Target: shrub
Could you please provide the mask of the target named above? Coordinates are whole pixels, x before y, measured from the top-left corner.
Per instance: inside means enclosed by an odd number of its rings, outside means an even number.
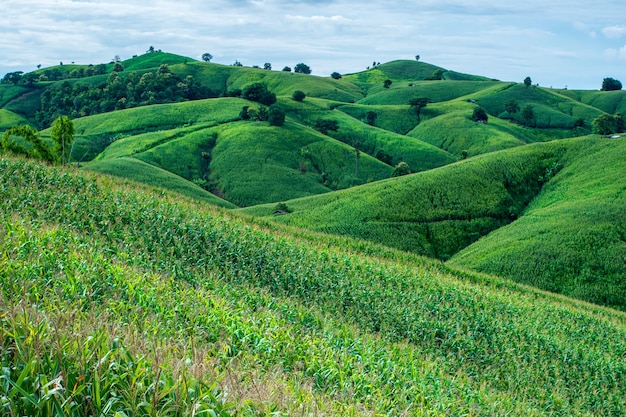
[[[307,95],[303,92],[299,90],[297,90],[293,92],[292,96],[293,100],[300,102],[302,102],[306,96]]]

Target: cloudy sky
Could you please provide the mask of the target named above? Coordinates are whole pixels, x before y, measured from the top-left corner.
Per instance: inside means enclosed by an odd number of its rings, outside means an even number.
[[[315,75],[327,76],[332,72],[349,73],[363,70],[374,61],[382,63],[397,59],[413,59],[419,53],[422,61],[457,71],[486,76],[506,81],[521,81],[529,75],[535,83],[548,87],[578,89],[600,89],[603,77],[614,77],[626,83],[626,1],[622,0],[502,0],[495,2],[468,0],[372,1],[336,0],[0,0],[3,23],[0,27],[0,75],[13,71],[31,71],[39,64],[47,66],[61,62],[83,64],[109,62],[116,55],[124,59],[143,53],[152,45],[157,49],[199,59],[205,51],[214,55],[213,62],[230,65],[238,60],[245,66],[261,65],[269,61],[275,70],[303,62],[311,67]]]

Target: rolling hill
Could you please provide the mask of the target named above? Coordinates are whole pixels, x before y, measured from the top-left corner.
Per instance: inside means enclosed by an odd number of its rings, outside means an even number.
[[[375,65],[366,71],[335,78],[201,62],[172,54],[155,51],[120,62],[96,65],[61,65],[25,74],[21,83],[0,85],[0,130],[25,122],[40,126],[43,140],[50,140],[49,122],[64,111],[73,117],[76,133],[72,157],[82,168],[156,186],[227,208],[235,208],[279,222],[334,234],[347,235],[445,260],[457,266],[505,275],[509,278],[598,303],[624,309],[622,246],[623,215],[618,179],[624,169],[618,158],[608,168],[587,158],[610,158],[602,152],[621,152],[620,139],[605,146],[598,136],[589,136],[595,117],[623,112],[626,93],[551,89],[460,73],[423,62],[402,60]],[[571,165],[579,164],[585,175],[611,183],[611,193],[598,195],[599,207],[565,192],[552,211],[535,209],[545,199]],[[261,116],[268,106],[244,98],[247,87],[260,85],[276,98],[274,106],[286,114],[284,125],[272,126]],[[390,179],[400,162],[416,175]],[[581,178],[567,184],[574,190],[578,183],[591,187],[590,194],[600,185]],[[547,238],[555,242],[571,241],[572,250],[553,242],[542,251],[536,248]],[[478,122],[472,119],[475,110],[484,109],[489,119]],[[277,217],[269,216],[286,204],[292,214]],[[591,259],[597,247],[608,254],[600,259]],[[412,99],[424,100],[418,114]],[[524,118],[522,109],[532,108],[532,118]],[[581,216],[588,219],[598,215],[598,222],[574,220]],[[517,102],[517,111],[505,110],[511,101]],[[571,222],[584,225],[584,231],[568,226]],[[293,99],[296,91],[304,93],[304,100]],[[531,234],[521,241],[522,229]],[[323,121],[333,129],[319,128]]]

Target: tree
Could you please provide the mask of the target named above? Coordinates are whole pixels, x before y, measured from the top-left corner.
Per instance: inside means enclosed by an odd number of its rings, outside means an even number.
[[[274,104],[276,101],[276,95],[267,90],[263,84],[259,83],[253,83],[243,89],[241,96],[245,99],[252,101],[258,102],[268,106]]]
[[[319,119],[314,124],[315,129],[319,131],[321,133],[325,135],[330,131],[337,131],[339,127],[337,120]]]
[[[18,71],[14,72],[6,73],[1,82],[1,83],[6,84],[12,84],[17,85],[20,81],[22,77],[23,73],[23,71]]]
[[[613,78],[608,77],[603,79],[602,88],[601,86],[601,91],[617,91],[622,89],[622,84],[620,81]]]
[[[520,109],[519,105],[514,99],[510,99],[512,100],[507,101],[504,106],[509,118],[511,118],[511,115],[518,112]]]
[[[279,127],[284,125],[285,121],[285,113],[279,106],[273,105],[269,107],[268,119],[270,126],[277,126]]]
[[[286,67],[283,67],[282,71],[285,72],[290,72],[293,70],[288,66],[284,66]]]
[[[409,105],[413,107],[415,112],[418,119],[418,123],[422,122],[421,121],[421,111],[427,104],[431,102],[430,98],[417,97],[413,98],[409,101]]]
[[[385,88],[389,88],[393,81],[389,79],[386,79],[384,82],[383,87]]]
[[[53,122],[51,130],[51,138],[55,143],[55,148],[60,155],[62,166],[70,162],[71,154],[71,150],[70,146],[74,139],[74,135],[75,131],[73,122],[66,116],[60,116]]]
[[[124,67],[122,63],[121,62],[117,62],[114,64],[113,71],[119,73],[124,71]]]
[[[5,131],[0,141],[2,150],[5,152],[11,152],[28,156],[30,157],[42,159],[48,162],[53,162],[54,158],[52,154],[46,145],[40,138],[37,130],[27,125],[20,126],[14,127]],[[28,149],[21,143],[10,139],[14,136],[18,136],[24,138],[25,141],[32,143],[32,148]]]
[[[594,132],[601,135],[608,135],[624,131],[624,121],[622,115],[618,113],[619,114],[613,115],[607,114],[603,114],[594,119],[592,123]]]
[[[202,60],[206,62],[210,62],[213,58],[213,55],[207,52],[205,52],[202,56]]]
[[[409,166],[406,162],[402,161],[395,166],[395,167],[391,175],[391,177],[396,177],[406,175],[411,173],[410,167]]]
[[[532,84],[532,81],[530,77],[528,75],[524,80],[524,82],[523,80],[525,86],[528,87]]]
[[[147,53],[155,53],[155,49],[154,46],[150,46],[146,52]]]
[[[420,55],[419,54],[415,56],[416,61],[419,61],[420,59]]]
[[[293,92],[292,96],[293,100],[297,101],[298,102],[302,102],[306,96],[305,93],[299,90],[297,90]]]
[[[237,67],[241,67],[243,66],[241,62],[239,60],[235,60],[235,62],[231,65]]]
[[[522,117],[525,123],[525,126],[528,127],[532,121],[536,126],[536,116],[532,105],[528,104],[524,107],[524,108],[522,112]]]
[[[370,111],[368,111],[366,115],[366,123],[372,126],[375,124],[375,121],[377,117],[378,116],[376,112]]]
[[[343,78],[341,74],[337,72],[333,72],[332,74],[331,72],[331,78],[332,78],[336,80]]]
[[[294,68],[294,72],[296,73],[307,74],[311,74],[311,70],[309,66],[303,63],[298,63]]]
[[[475,122],[487,123],[488,121],[488,116],[485,110],[481,107],[476,107],[478,108],[475,108],[472,115],[471,120]]]
[[[271,70],[272,68],[272,67],[271,63],[267,62],[265,63],[264,64],[264,69],[267,70]]]
[[[246,120],[250,119],[249,108],[249,106],[243,106],[241,112],[240,110],[239,116],[242,120]]]

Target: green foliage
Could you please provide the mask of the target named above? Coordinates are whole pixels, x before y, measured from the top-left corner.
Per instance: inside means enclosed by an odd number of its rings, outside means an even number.
[[[392,415],[401,410],[417,415],[622,415],[626,408],[623,358],[626,322],[622,314],[550,295],[498,279],[458,271],[406,254],[359,242],[278,229],[267,223],[255,224],[241,218],[126,187],[117,188],[107,179],[96,180],[22,161],[0,160],[0,190],[4,198],[0,219],[3,234],[0,243],[1,326],[0,353],[3,363],[1,391],[7,414],[26,415],[72,414],[79,415],[251,415]]]
[[[332,78],[336,80],[343,78],[341,74],[337,72],[333,72],[332,74],[331,72],[331,78]]]
[[[311,74],[311,70],[309,66],[303,63],[298,63],[294,68],[294,72],[296,73],[307,74]]]
[[[383,87],[385,88],[389,88],[393,82],[392,80],[388,79],[386,79],[383,83]]]
[[[528,76],[523,80],[523,82],[526,88],[530,87],[532,83],[532,79]]]
[[[280,107],[276,105],[272,105],[269,109],[268,114],[268,121],[271,126],[277,126],[279,127],[284,125],[285,121],[285,112]]]
[[[601,135],[608,135],[624,131],[624,122],[623,118],[621,114],[611,115],[607,114],[603,114],[594,119],[592,123],[594,132]]]
[[[336,120],[324,119],[320,119],[314,122],[314,128],[324,135],[326,135],[331,131],[335,131],[335,132],[339,129],[339,125],[337,121]]]
[[[612,91],[621,90],[622,88],[622,84],[620,81],[610,77],[606,78],[604,78],[602,83],[601,90],[602,91]]]
[[[397,177],[407,175],[411,173],[410,167],[409,166],[406,162],[402,161],[395,166],[395,167],[391,175],[391,177]]]
[[[266,86],[260,83],[253,83],[242,90],[241,97],[245,99],[263,104],[268,106],[274,104],[276,101],[276,95],[273,93],[267,90]]]
[[[27,125],[16,126],[5,131],[0,142],[4,153],[9,152],[43,160],[49,162],[54,162],[54,157],[48,146],[41,139],[37,130]],[[22,138],[22,141],[15,138]]]
[[[481,107],[476,107],[478,108],[475,108],[472,114],[471,119],[472,121],[477,122],[487,123],[488,121],[488,116],[485,110]]]
[[[292,96],[293,100],[300,102],[302,102],[306,96],[306,94],[300,90],[297,90],[293,92]]]
[[[524,125],[527,127],[531,125],[532,124],[536,126],[536,114],[535,114],[533,106],[529,104],[527,104],[522,110],[522,118],[524,121]]]
[[[55,144],[55,151],[60,155],[61,163],[63,166],[71,161],[71,146],[74,140],[75,131],[73,122],[66,116],[61,116],[53,122],[50,132],[51,139]]]

